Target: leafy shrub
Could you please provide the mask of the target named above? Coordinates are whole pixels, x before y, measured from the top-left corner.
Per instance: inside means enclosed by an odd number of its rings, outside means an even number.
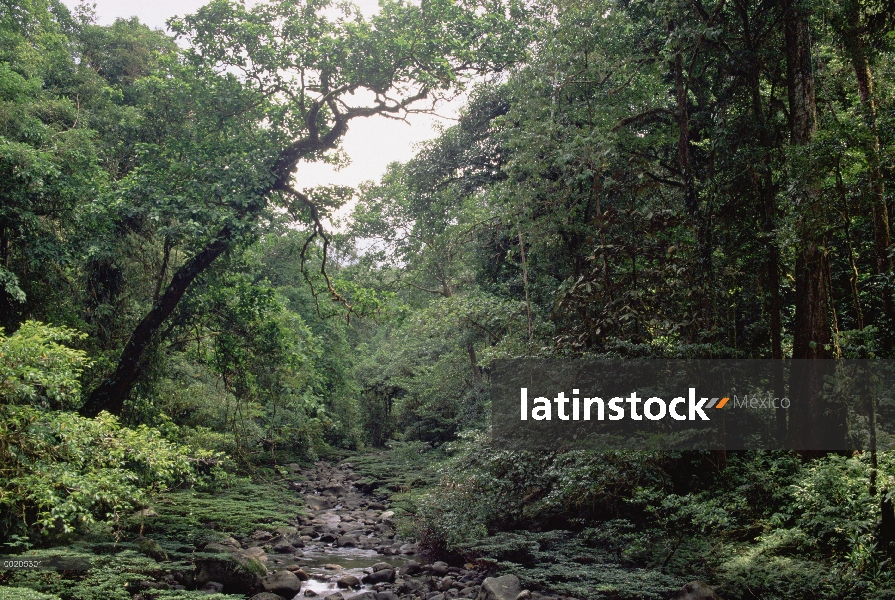
[[[4,476],[0,484],[0,531],[9,535],[19,532],[38,534],[45,538],[82,531],[98,519],[116,522],[129,511],[146,505],[152,495],[170,487],[196,482],[194,463],[216,461],[222,457],[209,451],[193,452],[187,447],[166,441],[157,430],[144,426],[129,428],[121,426],[117,418],[103,412],[93,420],[54,408],[68,408],[77,405],[80,388],[78,377],[87,362],[83,352],[59,344],[81,337],[71,330],[27,321],[14,336],[0,337],[0,466]],[[21,538],[14,545],[28,545]]]
[[[842,551],[848,547],[850,540],[871,530],[879,516],[879,504],[869,496],[869,482],[870,466],[857,457],[844,458],[835,454],[813,462],[805,471],[804,476],[794,484],[794,507],[799,527],[816,540],[824,549]]]
[[[7,476],[3,481],[0,508],[6,516],[6,527],[11,528],[17,522],[21,529],[29,528],[45,536],[78,531],[98,519],[117,521],[126,513],[147,504],[152,495],[164,489],[195,481],[189,448],[166,442],[156,430],[143,426],[134,429],[122,427],[116,417],[103,413],[91,420],[72,413],[40,410],[28,406],[0,406],[0,462]]]
[[[80,399],[80,374],[89,364],[85,352],[67,347],[60,343],[83,339],[86,335],[64,327],[53,327],[34,321],[25,321],[14,335],[6,336],[0,328],[0,404],[18,404],[27,403],[51,408],[71,408],[77,405]]]

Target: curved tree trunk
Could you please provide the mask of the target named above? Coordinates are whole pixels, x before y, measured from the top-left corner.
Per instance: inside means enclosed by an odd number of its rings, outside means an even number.
[[[121,354],[115,372],[94,390],[81,410],[82,414],[92,417],[105,410],[113,414],[120,414],[125,400],[139,377],[143,364],[144,353],[152,342],[154,336],[166,319],[172,314],[191,283],[203,271],[217,258],[229,248],[232,237],[230,227],[224,227],[212,241],[180,267],[175,273],[171,281],[152,308],[135,328],[132,335]]]

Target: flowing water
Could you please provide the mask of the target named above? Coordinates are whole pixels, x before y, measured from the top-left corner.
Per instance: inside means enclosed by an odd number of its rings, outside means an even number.
[[[372,589],[371,585],[363,584],[361,588],[356,590],[339,589],[336,583],[342,576],[353,575],[360,580],[370,569],[375,564],[383,562],[390,564],[396,569],[405,564],[407,560],[415,557],[405,555],[395,556],[385,556],[373,550],[348,547],[334,547],[322,544],[315,544],[302,549],[304,556],[300,557],[270,555],[267,566],[272,570],[279,570],[295,564],[300,565],[311,579],[303,583],[302,590],[296,598],[303,598],[306,590],[312,590],[321,598],[339,591],[346,598],[350,598],[365,591]]]

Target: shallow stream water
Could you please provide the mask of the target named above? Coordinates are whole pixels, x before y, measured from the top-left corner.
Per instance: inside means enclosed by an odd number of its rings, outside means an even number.
[[[299,557],[270,555],[267,564],[270,570],[279,570],[291,565],[300,565],[311,579],[303,583],[301,592],[295,598],[303,598],[306,590],[312,590],[321,598],[336,592],[341,592],[346,599],[372,589],[372,585],[364,584],[359,590],[338,589],[336,582],[343,576],[352,575],[361,580],[374,564],[382,562],[388,563],[396,569],[415,557],[406,555],[388,556],[379,553],[374,550],[349,547],[334,547],[323,544],[310,544],[301,550],[305,556]]]

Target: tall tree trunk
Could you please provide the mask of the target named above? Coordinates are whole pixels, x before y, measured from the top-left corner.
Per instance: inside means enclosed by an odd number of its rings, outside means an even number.
[[[739,1],[735,3],[742,19],[744,36],[750,54],[754,61],[750,66],[750,91],[752,98],[752,111],[758,130],[758,142],[762,152],[761,162],[754,169],[755,187],[758,191],[758,203],[766,245],[765,265],[766,289],[768,296],[767,307],[769,318],[772,357],[774,361],[772,377],[775,397],[785,397],[785,382],[783,365],[782,334],[782,301],[780,285],[780,252],[775,236],[778,221],[777,196],[777,186],[774,181],[772,159],[773,143],[769,133],[766,115],[762,100],[761,64],[753,35],[747,3]],[[788,442],[787,419],[787,410],[778,406],[775,410],[776,432],[778,441],[784,445]]]
[[[868,166],[868,198],[872,213],[874,228],[874,245],[876,268],[877,274],[884,275],[890,273],[893,267],[889,254],[890,236],[890,228],[888,211],[885,199],[885,191],[880,158],[880,143],[877,128],[877,118],[873,90],[873,80],[871,67],[867,56],[864,37],[859,32],[852,29],[847,39],[846,44],[855,74],[866,126],[870,135],[869,143],[865,147],[865,156]],[[882,306],[883,318],[880,328],[884,354],[887,358],[891,356],[893,345],[892,329],[895,324],[893,309],[892,290],[887,286],[882,286]]]
[[[678,50],[675,55],[673,65],[675,84],[678,131],[678,163],[684,182],[684,205],[691,221],[696,241],[696,260],[695,285],[697,292],[693,308],[695,313],[694,326],[692,334],[693,341],[697,341],[698,331],[710,328],[710,306],[711,252],[709,240],[709,227],[704,215],[699,206],[699,201],[692,164],[690,119],[682,51]],[[670,33],[676,29],[673,21],[668,27]]]
[[[191,283],[203,271],[230,246],[232,236],[229,227],[225,227],[200,251],[183,264],[172,277],[171,281],[152,308],[135,328],[131,337],[123,350],[114,373],[94,390],[81,410],[85,416],[94,416],[104,410],[114,414],[120,414],[125,400],[140,375],[145,351],[152,342],[154,336],[164,322],[173,312]]]
[[[830,314],[823,253],[819,246],[820,238],[820,185],[813,168],[803,166],[798,176],[802,181],[795,198],[798,241],[795,270],[795,310],[793,359],[822,359],[831,357]],[[807,9],[801,0],[785,0],[783,7],[785,34],[791,145],[804,147],[810,143],[816,131],[816,104]],[[795,448],[807,455],[827,447],[824,438],[832,430],[838,415],[830,413],[823,400],[823,369],[807,366],[794,369],[790,389],[794,400],[791,427]]]

